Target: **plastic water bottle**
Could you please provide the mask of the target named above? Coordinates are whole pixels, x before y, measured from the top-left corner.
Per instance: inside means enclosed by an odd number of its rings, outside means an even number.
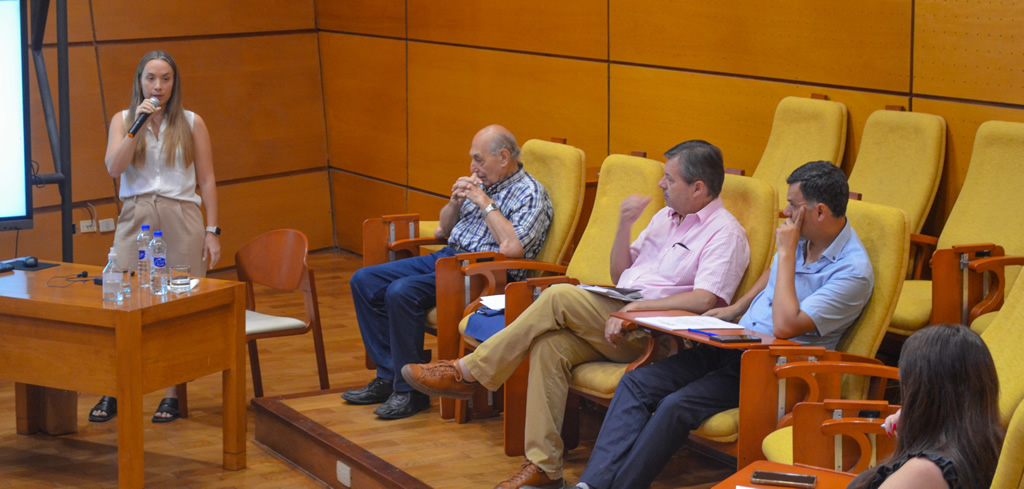
[[[166,260],[167,250],[167,246],[162,237],[162,231],[155,231],[153,240],[149,244],[148,249],[148,253],[151,258],[151,293],[157,295],[163,295],[167,293],[167,289],[169,282],[169,271]]]
[[[116,259],[117,259],[115,249],[111,247],[108,257],[108,262],[102,273],[102,296],[104,301],[117,302],[123,301],[122,272],[117,266]]]
[[[138,252],[137,269],[137,276],[140,289],[150,287],[150,259],[148,255],[148,247],[153,238],[153,234],[150,230],[150,226],[145,224],[141,226],[141,231],[136,239]]]

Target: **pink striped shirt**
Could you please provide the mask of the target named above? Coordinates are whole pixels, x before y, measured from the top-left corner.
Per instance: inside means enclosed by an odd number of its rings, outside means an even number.
[[[729,211],[725,209],[719,197],[697,212],[683,217],[668,207],[661,209],[633,243],[630,248],[633,259],[632,265],[621,274],[617,287],[641,289],[644,300],[652,300],[698,289],[707,290],[718,297],[720,306],[729,304],[749,263],[750,255],[749,246],[744,229]]]

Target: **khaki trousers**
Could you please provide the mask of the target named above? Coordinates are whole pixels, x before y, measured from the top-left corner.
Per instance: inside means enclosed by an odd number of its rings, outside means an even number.
[[[138,250],[135,240],[143,224],[148,224],[153,232],[160,230],[168,247],[167,265],[190,264],[192,277],[205,277],[207,268],[204,256],[205,232],[203,215],[196,203],[162,197],[152,194],[147,194],[125,199],[116,225],[114,244],[117,254],[119,266],[135,268],[137,262]]]
[[[626,303],[588,292],[571,285],[561,284],[549,288],[515,321],[480,345],[474,352],[463,359],[466,367],[481,384],[492,391],[498,389],[512,374],[529,352],[530,356],[529,383],[527,393],[527,415],[525,431],[525,456],[552,478],[562,478],[563,443],[560,435],[563,422],[570,372],[574,366],[586,362],[606,360],[627,363],[637,358],[646,347],[646,336],[638,331],[629,333],[615,345],[608,344],[604,336],[604,328],[610,313],[617,311]]]

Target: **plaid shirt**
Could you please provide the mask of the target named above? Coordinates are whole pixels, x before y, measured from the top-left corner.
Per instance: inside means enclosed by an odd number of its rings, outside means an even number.
[[[519,163],[519,169],[511,176],[483,190],[497,204],[503,216],[511,222],[524,250],[523,258],[532,259],[537,255],[543,243],[553,215],[552,203],[543,185],[530,176]],[[461,207],[459,220],[451,232],[448,244],[460,252],[499,251],[499,245],[487,226],[482,210],[466,198]],[[509,271],[509,280],[524,280],[527,272],[522,270]]]

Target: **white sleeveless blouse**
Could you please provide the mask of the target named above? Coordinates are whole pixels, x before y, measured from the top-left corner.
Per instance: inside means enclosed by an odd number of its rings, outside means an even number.
[[[159,139],[154,135],[152,125],[148,126],[142,131],[146,140],[145,164],[140,167],[130,165],[121,175],[119,196],[122,201],[134,196],[154,194],[173,199],[193,202],[201,206],[201,198],[196,192],[197,183],[194,163],[186,167],[181,151],[176,152],[174,166],[166,165],[166,153],[163,145],[167,123],[166,117],[158,129]],[[194,127],[194,113],[185,109],[184,114],[190,127]],[[122,112],[122,118],[127,117],[128,110]],[[125,121],[125,127],[129,125],[130,121]]]

